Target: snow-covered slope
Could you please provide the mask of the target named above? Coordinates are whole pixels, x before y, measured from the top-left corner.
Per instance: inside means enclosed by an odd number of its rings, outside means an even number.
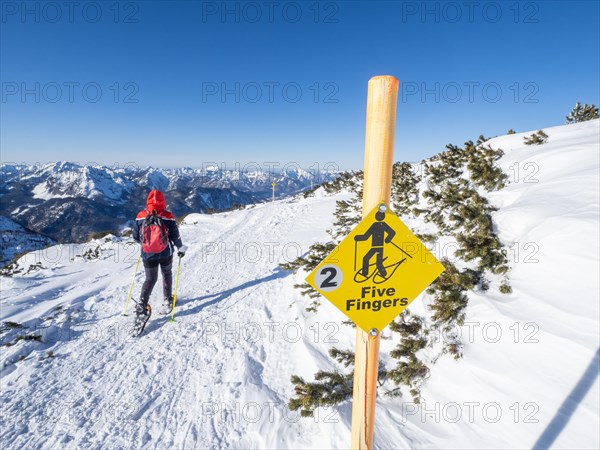
[[[110,237],[84,245],[61,245],[22,257],[21,265],[41,263],[29,274],[1,279],[0,319],[4,322],[2,346],[0,438],[7,448],[348,448],[351,405],[319,410],[316,418],[302,419],[285,407],[292,390],[291,373],[311,378],[318,369],[330,370],[336,367],[326,353],[333,343],[342,349],[354,345],[354,330],[340,325],[342,313],[325,302],[316,315],[304,312],[305,301],[293,286],[301,278],[279,270],[278,265],[307,251],[310,244],[326,240],[336,202],[349,194],[323,195],[319,189],[315,198],[283,200],[218,215],[189,215],[180,230],[190,250],[182,261],[176,323],[154,314],[143,337],[132,339],[126,333],[133,317],[121,315],[136,263],[137,249],[125,241]],[[542,146],[522,146],[524,133],[500,137],[487,142],[506,151],[500,163],[511,176],[511,185],[493,195],[498,233],[511,250],[511,294],[481,293],[471,298],[463,332],[464,359],[440,358],[422,392],[424,402],[419,406],[402,399],[379,399],[374,444],[379,448],[599,448],[599,399],[598,368],[599,324],[599,217],[599,120],[545,130],[550,140]],[[143,276],[137,274],[133,296],[138,295]],[[150,302],[159,305],[158,288]],[[419,298],[410,308],[423,308]]]
[[[500,237],[509,249],[510,277],[513,293],[507,296],[491,292],[470,300],[465,326],[462,330],[465,358],[457,363],[447,358],[441,358],[423,392],[426,402],[406,427],[414,431],[414,447],[463,448],[548,448],[598,448],[600,444],[599,427],[600,314],[599,258],[599,176],[600,121],[596,120],[573,125],[544,128],[549,137],[548,142],[540,146],[523,146],[523,138],[532,132],[503,136],[485,142],[494,148],[502,148],[506,152],[500,163],[512,184],[488,196],[499,209],[494,215]],[[440,408],[440,423],[422,411]],[[463,414],[458,423],[452,423],[457,411]]]

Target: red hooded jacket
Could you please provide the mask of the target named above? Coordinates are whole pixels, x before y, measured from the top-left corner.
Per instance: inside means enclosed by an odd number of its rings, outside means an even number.
[[[173,253],[173,244],[178,247],[183,246],[177,224],[172,213],[166,210],[166,203],[163,193],[158,190],[152,190],[147,197],[146,208],[138,213],[136,219],[132,232],[132,236],[135,241],[140,242],[140,229],[146,217],[155,211],[162,220],[166,227],[169,240],[169,245],[162,253],[149,255],[142,252],[142,259],[164,259],[170,257]]]
[[[159,212],[166,210],[166,204],[163,193],[158,190],[152,190],[149,194],[147,199],[146,206],[146,210],[151,212],[151,211],[155,210]]]

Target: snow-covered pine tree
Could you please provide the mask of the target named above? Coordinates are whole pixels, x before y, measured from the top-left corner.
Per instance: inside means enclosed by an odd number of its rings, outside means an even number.
[[[504,250],[501,243],[493,230],[493,225],[490,214],[494,209],[480,191],[491,191],[503,188],[507,177],[495,163],[503,154],[502,150],[482,145],[487,140],[481,135],[476,144],[468,140],[462,149],[450,144],[445,147],[449,150],[439,155],[435,165],[427,165],[425,172],[428,188],[422,193],[429,206],[425,214],[425,220],[437,225],[438,233],[453,237],[457,242],[459,247],[453,256],[463,263],[474,260],[479,264],[477,270],[470,270],[463,276],[456,276],[461,271],[448,260],[442,261],[447,270],[427,291],[434,296],[434,302],[430,307],[434,311],[432,328],[446,330],[460,327],[463,319],[462,312],[466,307],[468,299],[466,292],[475,288],[487,289],[487,283],[483,275],[486,270],[492,273],[505,273],[508,268]],[[460,338],[449,334],[444,341],[444,351],[452,354],[457,358],[461,356]],[[465,167],[470,173],[471,177],[467,178],[463,177]],[[508,282],[505,278],[505,292],[509,289]]]
[[[412,208],[417,201],[419,193],[418,184],[421,180],[421,176],[416,173],[412,164],[405,162],[397,162],[393,164],[392,175],[392,184],[391,188],[392,208],[397,214],[401,215],[410,213]]]
[[[570,113],[566,117],[566,123],[569,124],[582,122],[599,118],[599,109],[593,104],[589,105],[584,103],[583,107],[579,101],[577,103]]]
[[[291,375],[291,382],[294,386],[295,397],[290,398],[288,402],[288,407],[294,411],[300,409],[301,416],[308,417],[313,416],[315,409],[322,406],[332,406],[340,403],[352,397],[353,385],[353,375],[354,353],[350,351],[343,351],[336,348],[329,349],[330,356],[346,368],[352,368],[346,373],[342,373],[338,371],[320,371],[316,373],[314,382],[306,382],[303,378],[296,375]]]
[[[315,409],[319,407],[336,405],[346,400],[352,396],[353,384],[353,372],[346,374],[336,372],[318,371],[314,376],[316,381],[310,382],[306,382],[302,377],[295,375],[291,375],[291,381],[294,386],[295,397],[292,397],[288,402],[289,409],[293,411],[300,410],[301,417],[312,417]]]
[[[407,386],[415,404],[420,402],[420,390],[430,371],[426,364],[417,356],[417,352],[425,348],[429,343],[425,323],[423,319],[405,310],[389,325],[390,331],[400,334],[400,339],[395,349],[390,352],[390,356],[396,361],[395,367],[386,371],[386,378],[392,381],[396,386],[384,393],[388,396],[395,397],[400,397],[402,394],[401,386]]]
[[[468,158],[467,168],[469,172],[471,181],[477,186],[483,187],[487,191],[497,190],[505,187],[508,177],[495,162],[503,156],[504,152],[500,149],[494,149],[490,146],[477,145],[479,146],[467,146]]]
[[[547,142],[548,136],[543,130],[538,130],[538,131],[529,136],[524,137],[524,144],[527,145],[539,145],[543,144]]]
[[[481,273],[468,269],[461,271],[448,259],[444,259],[442,263],[446,269],[432,284],[427,290],[429,294],[434,295],[434,300],[430,307],[433,312],[432,320],[434,324],[432,328],[439,335],[443,335],[444,351],[453,355],[456,360],[462,357],[462,344],[457,330],[464,324],[465,312],[468,302],[467,291],[473,289],[480,281]]]

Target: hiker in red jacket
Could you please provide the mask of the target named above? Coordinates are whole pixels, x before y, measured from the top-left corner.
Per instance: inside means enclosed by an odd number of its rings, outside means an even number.
[[[166,210],[164,195],[158,190],[153,190],[148,194],[146,209],[138,213],[132,233],[133,240],[142,244],[142,251],[141,255],[144,265],[146,278],[142,288],[140,299],[136,306],[136,314],[138,318],[144,320],[149,314],[148,302],[152,291],[158,277],[158,271],[159,265],[162,273],[163,283],[164,311],[167,315],[171,311],[173,303],[172,288],[172,264],[175,245],[178,249],[177,254],[180,258],[184,256],[187,248],[182,242],[176,221],[172,213]]]

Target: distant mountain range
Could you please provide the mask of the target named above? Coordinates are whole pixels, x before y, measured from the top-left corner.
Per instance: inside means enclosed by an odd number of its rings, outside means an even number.
[[[9,263],[14,257],[30,251],[38,250],[47,246],[55,244],[55,241],[47,237],[38,234],[26,229],[10,219],[6,217],[0,216],[0,231],[1,235],[0,244],[0,266]]]
[[[40,166],[0,164],[0,215],[7,217],[26,228],[60,242],[85,242],[91,233],[106,231],[118,231],[127,226],[139,210],[144,208],[147,195],[152,188],[165,192],[168,208],[178,217],[192,212],[205,213],[227,210],[239,206],[266,201],[272,197],[272,182],[276,181],[276,198],[290,196],[335,178],[338,173],[328,172],[315,174],[298,168],[274,173],[267,171],[224,170],[215,166],[202,169],[185,168],[167,169],[147,167],[112,168],[100,165],[80,165],[68,162],[59,162]]]

